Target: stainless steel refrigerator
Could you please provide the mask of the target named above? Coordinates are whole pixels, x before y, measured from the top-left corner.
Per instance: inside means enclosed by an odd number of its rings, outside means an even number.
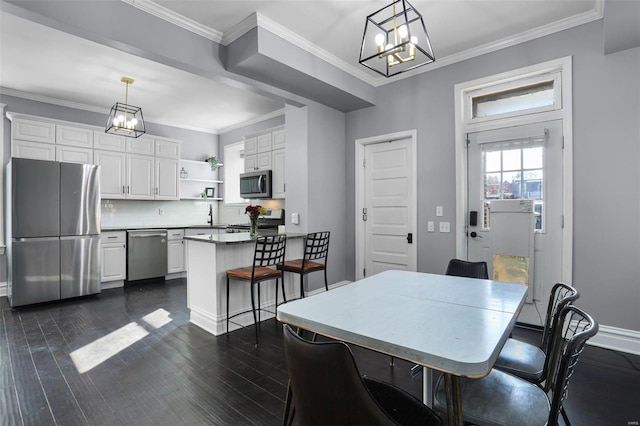
[[[100,293],[100,258],[99,254],[100,226],[100,193],[99,166],[27,159],[11,158],[6,171],[6,217],[8,276],[8,298],[12,307],[91,294]]]

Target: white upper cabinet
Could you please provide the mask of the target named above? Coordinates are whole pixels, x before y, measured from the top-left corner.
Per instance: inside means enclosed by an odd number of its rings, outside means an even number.
[[[258,153],[257,142],[257,138],[255,137],[249,137],[251,138],[246,138],[244,141],[244,153],[245,157],[250,155],[254,155]]]
[[[40,121],[21,118],[15,118],[12,122],[12,138],[15,140],[20,140],[53,144],[55,143],[56,134],[55,129],[55,124],[47,122]]]
[[[272,132],[272,148],[274,151],[280,149],[284,149],[286,144],[285,143],[285,129],[281,129]]]
[[[120,199],[125,198],[126,190],[126,175],[125,162],[126,154],[118,152],[94,150],[94,158],[95,164],[101,166],[100,175],[101,197],[104,199]]]
[[[93,138],[94,132],[92,129],[80,127],[57,124],[56,127],[56,144],[81,147],[86,148],[93,148]]]
[[[141,137],[137,138],[126,138],[126,152],[129,153],[146,155],[153,156],[155,153],[155,140],[151,138],[145,137]]]
[[[154,183],[154,157],[143,155],[127,154],[126,160],[127,180],[127,185],[126,198],[135,199],[154,199],[155,188]]]
[[[155,156],[158,157],[178,159],[180,158],[181,146],[180,142],[171,140],[161,139],[155,139]]]
[[[271,156],[272,178],[272,198],[277,199],[281,199],[285,198],[285,149],[280,149],[272,151]]]
[[[105,150],[123,152],[125,151],[125,137],[117,135],[106,133],[103,131],[94,130],[94,149]]]
[[[272,150],[272,137],[271,133],[267,133],[267,134],[258,135],[257,138],[257,152],[259,153],[268,152]]]
[[[61,162],[75,163],[84,164],[93,164],[94,158],[94,149],[71,146],[56,145],[56,151],[55,160]]]
[[[155,199],[170,200],[179,200],[179,189],[180,185],[179,178],[179,159],[160,158],[156,157],[155,162]]]
[[[41,160],[54,161],[55,159],[55,145],[47,143],[34,142],[22,140],[14,140],[12,142],[12,157]]]

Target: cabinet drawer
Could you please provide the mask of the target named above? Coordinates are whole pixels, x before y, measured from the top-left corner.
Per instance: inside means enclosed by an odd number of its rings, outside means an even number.
[[[214,228],[189,228],[184,230],[184,235],[187,236],[207,235],[218,234],[218,229]]]
[[[168,237],[167,237],[169,241],[174,240],[178,240],[183,239],[183,238],[185,234],[185,230],[183,229],[170,229],[166,232],[168,233]]]
[[[107,231],[101,233],[101,244],[114,243],[126,243],[126,231]]]

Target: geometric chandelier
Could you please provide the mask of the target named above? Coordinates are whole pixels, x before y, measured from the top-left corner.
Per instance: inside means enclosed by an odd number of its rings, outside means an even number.
[[[125,104],[116,102],[112,108],[105,129],[105,133],[120,135],[136,138],[140,136],[146,132],[144,121],[141,108],[134,106],[128,104],[128,86],[135,81],[127,77],[122,77],[120,81],[126,84]]]
[[[435,58],[422,16],[407,0],[396,0],[391,4],[368,16],[366,20],[360,54],[359,63],[372,70],[386,77],[390,77],[413,69],[434,62]]]

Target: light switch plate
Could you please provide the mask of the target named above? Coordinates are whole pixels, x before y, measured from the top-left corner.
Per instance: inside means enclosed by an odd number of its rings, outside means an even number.
[[[450,222],[439,222],[439,231],[442,233],[449,233],[450,231]]]
[[[298,225],[299,223],[299,213],[292,213],[291,216],[291,220],[292,224]]]
[[[438,217],[442,217],[443,215],[443,206],[436,206],[436,216]]]
[[[434,222],[432,221],[428,221],[428,232],[434,232],[435,230]]]

